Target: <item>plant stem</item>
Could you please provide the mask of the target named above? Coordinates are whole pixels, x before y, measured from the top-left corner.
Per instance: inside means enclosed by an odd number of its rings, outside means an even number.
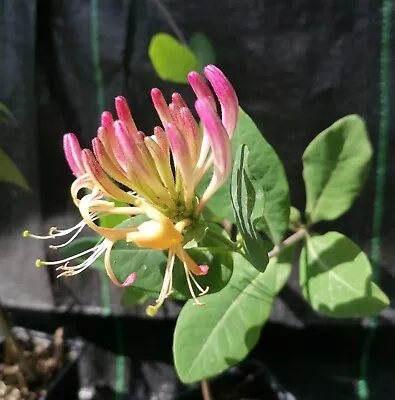
[[[212,400],[212,398],[208,381],[206,380],[202,380],[201,382],[201,386],[202,396],[203,400]]]
[[[283,249],[287,247],[291,246],[301,240],[308,235],[308,231],[305,227],[301,227],[299,230],[294,233],[284,240],[280,245],[276,245],[268,254],[268,258],[272,258],[280,254]],[[212,400],[209,384],[207,380],[201,380],[201,386],[202,396],[203,400]],[[231,248],[231,250],[237,250],[232,247],[235,247],[232,242],[227,239],[223,236],[216,233],[217,232],[209,231],[214,234],[213,236],[221,240],[223,243]]]
[[[301,228],[296,232],[294,233],[283,241],[280,245],[276,245],[268,254],[268,257],[271,258],[276,256],[280,253],[282,249],[290,246],[296,243],[301,240],[306,236],[308,232],[306,228]]]
[[[172,29],[174,33],[181,42],[187,46],[187,42],[186,39],[181,30],[178,26],[175,20],[172,16],[168,9],[165,6],[161,0],[153,0],[156,4],[158,8],[161,12],[168,23]]]

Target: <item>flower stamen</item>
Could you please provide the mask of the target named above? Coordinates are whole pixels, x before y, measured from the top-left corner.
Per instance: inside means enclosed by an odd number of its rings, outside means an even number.
[[[194,300],[194,305],[203,306],[206,304],[200,302],[197,297],[193,289],[191,279],[192,274],[188,268],[187,264],[185,263],[183,263],[186,276],[187,282],[188,287],[191,295]],[[195,279],[193,278],[195,284],[197,283]]]
[[[59,230],[57,227],[50,227],[48,235],[37,235],[33,234],[28,231],[27,230],[23,232],[23,236],[26,237],[32,237],[32,238],[41,240],[56,239],[54,238],[65,236],[77,230],[78,231],[82,230],[85,225],[86,227],[86,221],[82,220],[79,222],[71,228]]]
[[[165,274],[162,286],[161,291],[156,301],[156,303],[158,303],[162,304],[165,298],[166,299],[172,292],[172,280],[173,270],[175,259],[175,253],[170,250],[168,255],[167,266],[166,264]]]
[[[206,289],[203,289],[200,284],[199,284],[191,271],[189,271],[190,277],[195,285],[198,289],[200,292],[199,296],[201,296],[207,294],[209,290],[209,286],[206,286]]]
[[[36,265],[37,267],[41,267],[43,265],[53,266],[58,265],[65,264],[62,266],[64,266],[69,262],[84,256],[85,255],[90,253],[94,253],[86,260],[85,260],[83,264],[89,260],[92,256],[97,254],[98,253],[102,254],[106,248],[107,247],[103,244],[107,241],[104,240],[104,241],[90,248],[79,253],[61,260],[51,261],[45,261],[39,260],[41,259],[36,260]],[[66,267],[69,269],[74,269],[78,267],[78,266],[74,267]]]
[[[77,265],[73,266],[68,266],[70,259],[63,265],[60,266],[55,270],[60,271],[58,270],[64,271],[57,276],[57,278],[64,276],[73,276],[78,274],[82,272],[89,267],[103,254],[106,249],[108,245],[107,241],[106,240],[92,248],[93,252],[88,258],[81,263]]]
[[[156,315],[157,312],[164,302],[172,293],[173,275],[173,271],[175,259],[175,253],[169,249],[169,251],[166,268],[161,290],[155,305],[149,305],[146,309],[147,315],[152,316]]]

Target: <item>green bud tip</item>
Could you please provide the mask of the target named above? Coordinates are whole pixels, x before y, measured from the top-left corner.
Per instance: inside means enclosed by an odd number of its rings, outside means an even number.
[[[23,233],[23,237],[27,237],[31,235],[30,234],[28,230],[25,230]]]
[[[42,266],[43,264],[40,259],[37,259],[35,265],[36,263],[36,267],[38,268]]]
[[[150,305],[146,308],[146,314],[151,317],[154,317],[156,315],[157,311],[157,307]]]

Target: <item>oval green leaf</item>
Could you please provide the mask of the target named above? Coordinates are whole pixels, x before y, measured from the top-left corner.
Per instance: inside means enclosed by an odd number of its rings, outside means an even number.
[[[373,316],[379,313],[390,304],[388,298],[372,280],[372,270],[371,265],[365,253],[353,242],[345,236],[337,232],[329,232],[324,235],[308,238],[300,256],[300,283],[304,297],[311,304],[312,308],[327,315],[340,318]]]
[[[13,127],[16,127],[18,124],[14,116],[8,108],[2,103],[0,103],[0,123],[3,123],[9,125]]]
[[[267,268],[265,272],[260,272],[255,268],[240,254],[234,252],[234,271],[231,279],[224,289],[217,293],[203,296],[200,300],[207,305],[203,307],[194,306],[192,301],[188,301],[181,311],[175,329],[173,351],[176,369],[181,380],[185,383],[196,382],[216,375],[244,359],[257,342],[263,325],[269,317],[276,288],[276,268]]]
[[[157,74],[161,79],[176,83],[188,83],[187,76],[190,71],[197,69],[198,65],[197,59],[194,53],[186,46],[170,35],[165,33],[159,33],[152,37],[148,50],[149,56]]]
[[[27,191],[31,190],[25,178],[16,165],[12,159],[0,148],[0,182],[5,182],[13,184]]]
[[[309,222],[313,223],[323,220],[332,220],[337,218],[348,210],[359,193],[366,179],[368,172],[372,155],[372,149],[363,120],[358,115],[349,115],[339,120],[318,135],[308,146],[303,155],[303,174],[306,190],[306,214]]]
[[[255,187],[261,188],[265,197],[265,208],[258,223],[258,228],[263,228],[268,236],[275,244],[279,244],[282,240],[288,228],[290,205],[288,184],[285,172],[282,164],[278,156],[274,150],[264,138],[255,124],[245,111],[239,108],[239,115],[236,130],[232,138],[232,156],[234,161],[236,153],[239,148],[242,144],[246,144],[250,150],[248,166],[251,176],[256,183]],[[215,194],[208,204],[211,212],[219,217],[235,222],[230,195],[230,178]],[[210,174],[206,174],[199,186],[199,193],[202,194],[208,185],[211,178]]]
[[[282,249],[278,256],[271,258],[267,267],[267,269],[271,268],[275,269],[275,294],[277,295],[283,288],[287,282],[290,276],[292,269],[293,262],[295,254],[295,251],[297,247],[297,243],[287,247],[285,247]]]
[[[196,33],[192,35],[189,41],[189,46],[196,56],[198,61],[198,70],[201,74],[203,71],[205,66],[209,64],[214,64],[216,60],[216,56],[214,48],[211,42],[207,36],[202,33]]]

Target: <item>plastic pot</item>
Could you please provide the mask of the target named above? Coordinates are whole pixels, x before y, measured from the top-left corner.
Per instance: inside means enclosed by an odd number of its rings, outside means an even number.
[[[39,398],[39,400],[78,400],[79,381],[77,364],[80,357],[81,357],[84,347],[83,342],[77,339],[68,339],[64,341],[63,348],[63,366],[56,374],[46,389],[46,393]],[[34,342],[44,346],[52,342],[53,336],[49,334],[37,331],[24,329],[25,328],[14,328],[13,330],[17,337],[25,336],[33,339]],[[0,336],[0,359],[3,359],[4,353],[4,338]]]

